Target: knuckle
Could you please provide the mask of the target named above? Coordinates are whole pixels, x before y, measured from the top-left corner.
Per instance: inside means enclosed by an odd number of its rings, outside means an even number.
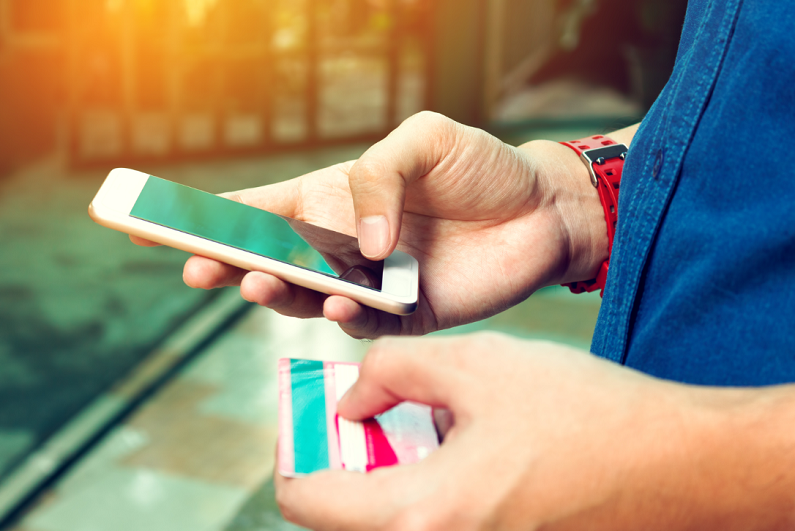
[[[432,111],[424,110],[411,116],[403,122],[408,127],[416,127],[425,130],[430,130],[432,133],[448,127],[455,122],[441,114]]]
[[[370,158],[362,158],[354,164],[349,173],[349,184],[352,190],[368,192],[377,190],[383,178],[386,174],[385,168],[383,162]]]
[[[489,331],[481,331],[470,334],[457,336],[444,344],[444,348],[438,349],[437,362],[466,373],[481,371],[485,359],[484,354],[503,351],[505,347],[504,343],[505,337],[500,333]]]
[[[381,337],[373,342],[362,363],[362,372],[367,371],[368,373],[375,374],[390,370],[390,367],[394,360],[397,353],[395,349],[395,344],[401,339],[396,337]]]
[[[233,201],[243,204],[247,204],[242,193],[238,192],[233,192],[226,194],[226,198]]]
[[[448,138],[455,137],[455,132],[458,125],[455,121],[441,114],[430,111],[422,111],[407,119],[402,126],[408,129],[410,134],[416,138],[423,139],[428,145],[436,145]]]
[[[374,341],[367,353],[362,363],[362,372],[377,373],[384,364],[387,357],[386,350],[384,346],[386,341],[385,339],[381,339]]]

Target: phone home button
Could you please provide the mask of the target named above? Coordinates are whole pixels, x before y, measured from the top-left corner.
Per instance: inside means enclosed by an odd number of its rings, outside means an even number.
[[[384,284],[382,287],[382,292],[389,295],[400,297],[406,297],[410,295],[411,291],[411,276],[400,272],[400,273],[388,275],[384,278]]]

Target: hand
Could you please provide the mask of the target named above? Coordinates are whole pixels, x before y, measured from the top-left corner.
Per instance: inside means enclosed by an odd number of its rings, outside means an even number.
[[[388,530],[392,531],[582,529],[596,530],[753,529],[791,529],[792,489],[792,389],[788,390],[788,413],[774,406],[784,392],[762,395],[758,391],[699,388],[660,381],[573,349],[549,343],[521,341],[492,333],[448,338],[392,338],[376,341],[364,361],[359,380],[337,406],[340,415],[353,420],[368,418],[406,399],[451,410],[454,422],[439,450],[418,464],[379,469],[367,474],[330,470],[293,480],[274,474],[278,502],[286,519],[315,530]]]
[[[420,266],[420,299],[417,313],[404,318],[367,308],[341,296],[327,296],[286,283],[263,272],[247,272],[204,258],[190,258],[183,273],[187,284],[205,289],[240,283],[243,297],[287,315],[309,318],[324,315],[355,337],[376,337],[386,334],[421,334],[489,317],[523,300],[540,287],[566,281],[591,279],[608,252],[602,208],[582,164],[571,150],[552,142],[534,142],[519,148],[510,147],[481,130],[467,127],[430,112],[410,118],[356,161],[329,168],[283,183],[224,195],[256,207],[352,235],[358,234],[362,254],[372,259],[383,259],[397,247],[418,259]]]

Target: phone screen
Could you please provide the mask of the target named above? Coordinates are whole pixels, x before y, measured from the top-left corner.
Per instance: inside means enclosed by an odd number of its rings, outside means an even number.
[[[369,261],[361,255],[356,238],[293,219],[281,216],[150,175],[130,214],[133,217],[229,246],[380,291],[384,263]]]

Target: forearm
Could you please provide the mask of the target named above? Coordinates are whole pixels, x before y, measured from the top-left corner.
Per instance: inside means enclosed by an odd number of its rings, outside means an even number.
[[[589,438],[582,450],[590,461],[583,465],[580,479],[562,475],[557,480],[568,488],[553,484],[547,490],[561,494],[563,503],[555,504],[538,529],[560,531],[573,529],[669,531],[736,530],[751,531],[795,529],[795,387],[755,389],[727,389],[687,386],[656,380],[637,387],[630,393],[636,397],[633,404],[616,402],[615,411],[602,413],[599,422],[610,436]],[[574,453],[568,458],[575,461],[580,454]]]
[[[696,516],[700,510],[705,524],[713,523],[722,529],[792,529],[795,524],[795,385],[750,389],[695,389],[694,398],[713,420],[699,425],[692,419],[691,436],[690,485],[692,511]]]
[[[682,386],[664,383],[673,391],[648,402],[646,420],[634,426],[615,446],[619,462],[614,479],[617,487],[610,501],[584,518],[593,529],[699,530],[716,529],[723,531],[793,529],[795,523],[795,387],[752,389],[726,389]],[[581,515],[571,521],[554,525],[550,529],[568,529],[570,524],[580,523]]]

